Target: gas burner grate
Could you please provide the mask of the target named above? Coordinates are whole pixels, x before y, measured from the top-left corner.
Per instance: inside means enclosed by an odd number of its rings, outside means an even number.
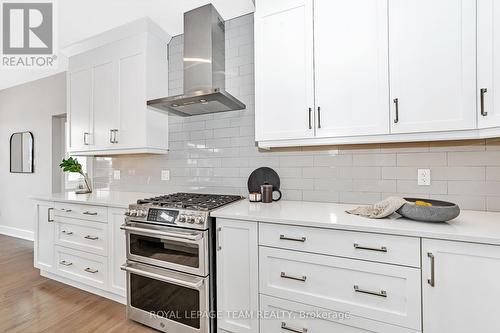
[[[138,204],[150,204],[162,207],[188,209],[202,211],[208,211],[239,200],[243,198],[241,196],[231,195],[200,194],[196,193],[174,193],[176,194],[165,195],[146,199],[142,199],[137,201]]]

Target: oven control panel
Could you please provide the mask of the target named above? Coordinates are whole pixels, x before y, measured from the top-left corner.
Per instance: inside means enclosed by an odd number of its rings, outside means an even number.
[[[178,209],[173,209],[149,207],[142,205],[130,205],[125,214],[131,221],[144,222],[149,222],[157,224],[170,225],[175,225],[182,227],[197,229],[206,229],[209,214],[206,212]]]
[[[169,223],[174,223],[176,220],[179,213],[178,211],[170,210],[156,209],[150,208],[147,215],[147,220],[152,222]]]

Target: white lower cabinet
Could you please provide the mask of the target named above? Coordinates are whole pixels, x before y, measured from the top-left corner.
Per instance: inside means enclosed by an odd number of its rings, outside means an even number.
[[[258,223],[237,220],[217,219],[216,223],[217,229],[217,252],[216,256],[217,268],[217,311],[222,314],[217,323],[220,332],[243,333],[259,333],[259,322],[256,315],[259,308],[258,293]],[[252,315],[248,316],[240,315],[244,312]]]
[[[421,322],[421,296],[420,269],[330,256],[311,254],[265,247],[259,247],[260,293],[337,311],[348,312],[352,315],[380,321],[413,329],[420,330]]]
[[[419,332],[408,329],[362,318],[353,316],[347,313],[337,312],[269,296],[261,295],[260,300],[261,310],[263,314],[269,314],[269,316],[263,316],[260,322],[260,333],[282,333],[286,331],[300,333],[314,332],[323,333],[332,333],[336,332],[343,333],[412,333]]]
[[[37,217],[35,231],[35,267],[39,268],[43,275],[120,302],[125,302],[126,292],[126,274],[119,269],[126,261],[126,243],[124,231],[119,228],[124,222],[125,209],[112,208],[82,204],[77,204],[62,202],[49,202],[37,201],[35,205]]]
[[[498,313],[498,302],[500,294],[500,246],[495,246],[449,241],[423,239],[422,249],[423,313],[423,333],[468,333],[472,332],[491,333],[500,332],[500,317]]]
[[[54,264],[54,202],[35,202],[35,209],[36,219],[35,228],[34,251],[34,266],[41,270],[52,271]]]
[[[122,295],[124,298],[126,295],[126,273],[119,268],[126,263],[126,239],[125,232],[119,228],[125,223],[125,210],[116,208],[108,208],[108,224],[109,246],[109,287],[112,292]]]

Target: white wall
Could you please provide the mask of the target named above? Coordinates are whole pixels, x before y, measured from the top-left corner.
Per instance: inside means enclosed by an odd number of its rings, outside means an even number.
[[[13,234],[24,237],[31,237],[34,229],[34,213],[33,202],[28,198],[32,195],[50,193],[52,186],[52,116],[66,113],[66,83],[65,72],[49,77],[0,91],[0,229],[0,233]],[[34,161],[35,165],[33,174],[15,174],[9,172],[9,155],[10,151],[9,140],[12,132],[31,131],[34,136]],[[1,75],[9,75],[7,71]]]

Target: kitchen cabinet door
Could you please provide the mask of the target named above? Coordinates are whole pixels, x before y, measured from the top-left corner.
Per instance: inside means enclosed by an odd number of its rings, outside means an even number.
[[[91,129],[93,100],[92,96],[93,88],[92,90],[93,72],[91,67],[68,73],[68,103],[69,127],[70,131],[69,140],[69,149],[82,151],[87,150],[92,143],[92,136],[93,132]]]
[[[273,0],[257,2],[255,16],[255,58],[256,102],[255,108],[256,128],[256,140],[300,139],[314,137],[314,119],[313,28],[312,0]]]
[[[93,110],[95,147],[102,149],[114,146],[114,131],[118,128],[120,116],[119,111],[117,93],[118,95],[118,82],[116,68],[117,67],[113,61],[109,61],[93,67]]]
[[[483,245],[470,243],[424,239],[422,245],[422,258],[423,318],[423,332],[430,333],[468,333],[472,332],[495,333],[500,332],[500,318],[498,314],[498,297],[500,293],[500,285],[498,281],[500,274],[500,246]]]
[[[388,71],[387,0],[314,0],[315,93],[317,137],[353,136],[381,134],[389,134],[389,76]]]
[[[222,219],[216,219],[217,231],[217,250],[216,254],[217,270],[217,310],[224,315],[218,319],[218,328],[224,331],[234,333],[259,333],[259,321],[256,315],[259,308],[258,299],[258,227],[256,222],[251,222]],[[228,315],[228,312],[241,312],[252,312],[253,317],[249,318]]]
[[[145,60],[143,52],[126,56],[119,59],[119,96],[120,118],[120,127],[116,135],[117,146],[128,148],[129,147],[146,146],[146,113],[153,111],[147,109],[146,101]]]
[[[391,103],[391,133],[408,133],[476,129],[476,0],[390,0],[389,5],[389,46]]]
[[[120,209],[108,208],[108,214],[109,256],[109,270],[110,282],[109,286],[111,291],[124,297],[126,297],[126,273],[119,268],[126,263],[126,239],[125,232],[119,228],[124,224],[125,213],[125,209]]]
[[[34,266],[38,269],[51,272],[54,268],[54,239],[55,235],[54,218],[54,203],[50,202],[35,202],[35,212],[36,216],[34,248]]]
[[[500,126],[500,4],[494,0],[478,0],[477,4],[478,16],[477,26],[478,32],[477,31],[478,83],[477,91],[478,111],[478,122],[479,128],[486,128]]]

